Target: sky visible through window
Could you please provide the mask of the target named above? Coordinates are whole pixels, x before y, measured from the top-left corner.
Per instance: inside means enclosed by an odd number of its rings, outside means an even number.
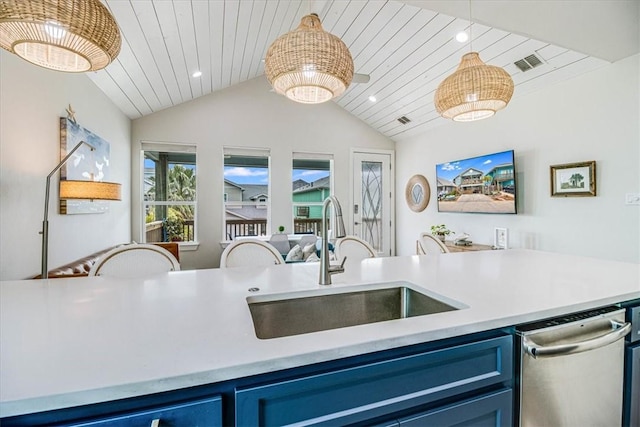
[[[232,166],[224,166],[224,178],[239,184],[267,184],[269,180],[269,172],[267,168],[256,168]],[[293,169],[292,182],[301,179],[308,182],[318,181],[316,180],[329,176],[329,171],[297,169]],[[154,162],[149,159],[144,159],[144,166],[147,170],[155,168]],[[196,165],[191,165],[185,164],[185,168],[193,169]]]
[[[323,170],[293,170],[293,173],[292,177],[293,181],[300,179],[308,182],[312,182],[325,177],[329,176],[329,171]]]
[[[261,184],[265,185],[268,184],[268,168],[256,167],[224,166],[224,178],[238,184]]]
[[[268,168],[244,167],[239,167],[225,166],[224,171],[224,178],[238,184],[268,184]],[[329,176],[329,171],[305,170],[295,169],[297,170],[293,170],[292,179],[293,181],[301,179],[307,182],[312,182],[324,177]]]
[[[224,178],[239,184],[268,184],[268,168],[248,167],[224,166]],[[314,170],[294,169],[292,175],[292,182],[301,179],[308,182],[312,182],[324,177],[329,176],[329,171],[323,170]],[[150,169],[155,167],[154,162],[149,159],[144,159],[144,165],[145,169]],[[184,164],[183,167],[191,169],[195,167],[195,165]]]

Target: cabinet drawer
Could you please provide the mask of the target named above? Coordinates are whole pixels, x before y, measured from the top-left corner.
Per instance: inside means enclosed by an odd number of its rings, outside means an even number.
[[[236,390],[236,425],[272,426],[298,423],[305,425],[341,425],[364,421],[484,387],[509,381],[512,376],[512,336],[504,336],[436,350],[410,355],[266,385]]]
[[[160,420],[153,426],[162,427],[187,426],[192,427],[209,427],[222,426],[222,409],[220,397],[214,397],[200,400],[135,412],[128,413],[69,425],[75,427],[150,427],[155,420]]]
[[[513,394],[511,389],[503,389],[503,390],[466,400],[450,405],[398,420],[400,427],[413,427],[436,426],[442,427],[462,425],[470,427],[507,427],[512,425],[512,408]]]

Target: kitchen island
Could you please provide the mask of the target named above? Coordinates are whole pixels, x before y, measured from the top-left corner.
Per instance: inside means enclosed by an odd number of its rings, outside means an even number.
[[[257,339],[246,298],[261,295],[319,290],[317,264],[296,264],[262,268],[216,269],[173,272],[137,280],[117,280],[97,277],[87,278],[1,282],[0,289],[0,416],[9,417],[120,400],[209,385],[353,357],[508,328],[513,325],[640,298],[640,265],[527,250],[509,250],[371,259],[333,278],[331,289],[370,283],[407,282],[460,305],[460,310],[272,339]]]

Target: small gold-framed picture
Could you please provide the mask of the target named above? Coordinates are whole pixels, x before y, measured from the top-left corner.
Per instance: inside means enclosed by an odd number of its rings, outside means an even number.
[[[550,166],[551,182],[551,197],[577,197],[584,196],[588,197],[596,196],[596,161],[587,161],[581,162],[557,165]]]

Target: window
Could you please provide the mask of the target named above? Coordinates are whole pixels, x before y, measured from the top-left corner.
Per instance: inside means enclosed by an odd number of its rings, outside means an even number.
[[[227,147],[224,151],[224,230],[224,235],[227,240],[232,240],[239,236],[256,236],[269,234],[267,226],[270,206],[269,199],[270,190],[269,185],[269,150],[231,148]]]
[[[294,219],[294,233],[307,233],[321,235],[322,205],[325,199],[332,194],[332,166],[333,162],[332,155],[304,153],[293,153],[292,180],[292,199]]]
[[[142,211],[144,215],[141,242],[165,242],[174,241],[192,242],[196,241],[196,214],[197,204],[196,181],[196,146],[175,144],[147,143],[142,143],[143,176],[142,181],[143,207]]]
[[[296,218],[308,218],[309,216],[309,206],[296,206]]]

